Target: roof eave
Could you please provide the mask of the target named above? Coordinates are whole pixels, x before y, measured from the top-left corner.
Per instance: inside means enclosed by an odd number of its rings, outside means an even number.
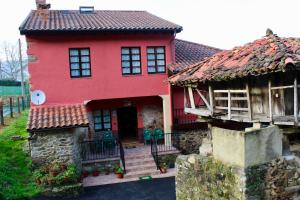
[[[82,33],[84,32],[89,33],[107,33],[111,32],[118,33],[126,33],[124,32],[133,33],[174,33],[179,33],[182,31],[182,27],[181,27],[174,29],[100,29],[80,30],[81,29],[74,30],[69,29],[61,30],[27,30],[20,27],[19,30],[21,35],[37,34],[48,33],[77,33],[75,32]]]

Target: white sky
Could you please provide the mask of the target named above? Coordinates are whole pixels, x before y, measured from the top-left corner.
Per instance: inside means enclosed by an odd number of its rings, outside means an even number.
[[[154,14],[183,26],[183,31],[177,35],[178,38],[226,49],[247,43],[264,36],[267,28],[271,28],[274,32],[280,36],[289,37],[300,37],[300,28],[299,24],[300,14],[300,0],[47,0],[51,3],[52,9],[78,9],[80,5],[85,6],[93,5],[97,9],[124,10],[146,10]],[[35,0],[1,0],[0,5],[0,42],[5,41],[15,42],[20,36],[17,28],[25,18],[31,9],[35,9]]]

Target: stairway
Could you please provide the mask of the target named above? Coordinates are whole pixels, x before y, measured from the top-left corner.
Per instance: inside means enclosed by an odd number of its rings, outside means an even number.
[[[160,174],[160,172],[157,168],[154,160],[150,152],[150,147],[145,146],[147,147],[141,147],[134,149],[125,150],[125,151],[126,173],[124,178],[126,179],[133,178],[138,178],[142,176],[151,176]]]

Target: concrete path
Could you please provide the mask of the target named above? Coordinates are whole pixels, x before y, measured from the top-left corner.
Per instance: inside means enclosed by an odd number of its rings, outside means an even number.
[[[84,188],[84,193],[78,198],[72,198],[70,199],[79,200],[176,200],[175,191],[175,177],[169,178],[163,178],[144,181],[139,181],[107,185],[91,187]],[[40,197],[33,200],[69,200],[70,198],[53,198]]]

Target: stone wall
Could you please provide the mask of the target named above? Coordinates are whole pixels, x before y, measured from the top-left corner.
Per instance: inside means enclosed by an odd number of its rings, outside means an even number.
[[[182,154],[191,154],[195,153],[198,154],[199,152],[199,148],[201,145],[204,137],[205,138],[206,138],[208,134],[208,130],[192,130],[190,131],[180,132],[179,148]]]
[[[150,128],[154,126],[156,127],[154,128],[163,128],[163,113],[162,106],[150,105],[146,106],[144,106],[142,110],[143,124],[145,128]]]
[[[34,165],[38,167],[48,163],[56,162],[60,162],[68,164],[75,163],[80,171],[81,167],[80,142],[85,134],[87,134],[87,128],[75,128],[73,129],[51,130],[34,133],[30,142],[30,148],[32,160]]]

